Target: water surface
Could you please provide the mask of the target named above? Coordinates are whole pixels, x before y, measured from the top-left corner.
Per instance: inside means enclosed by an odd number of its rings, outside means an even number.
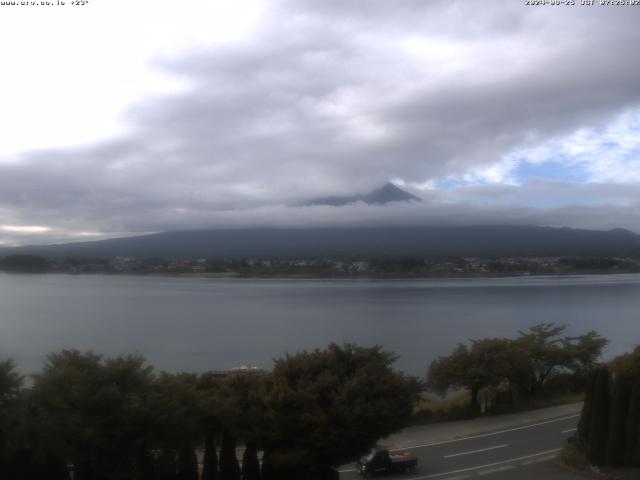
[[[611,340],[606,356],[622,353],[640,342],[640,274],[616,275],[479,279],[384,280],[292,280],[208,279],[104,275],[20,275],[0,274],[0,358],[12,356],[24,372],[37,371],[47,353],[62,348],[92,349],[105,354],[140,352],[160,369],[201,371],[249,364],[269,368],[273,358],[288,352],[324,346],[329,342],[355,342],[365,345],[381,344],[400,355],[397,366],[412,374],[423,375],[430,360],[451,350],[457,342],[489,336],[512,336],[538,322],[556,322],[569,325],[569,333],[583,333],[593,328]]]

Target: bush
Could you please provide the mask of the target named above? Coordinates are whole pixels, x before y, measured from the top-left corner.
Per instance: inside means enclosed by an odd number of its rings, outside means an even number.
[[[588,460],[586,454],[579,449],[573,444],[569,444],[564,447],[561,451],[559,455],[559,459],[563,464],[579,470],[586,470],[590,465]]]

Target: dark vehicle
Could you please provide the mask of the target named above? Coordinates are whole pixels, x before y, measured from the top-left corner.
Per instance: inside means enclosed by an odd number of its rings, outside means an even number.
[[[377,448],[367,455],[359,459],[356,463],[356,469],[360,475],[369,478],[377,474],[394,473],[410,473],[416,469],[418,462],[417,458],[410,452],[395,453],[391,453],[386,449],[379,449]]]

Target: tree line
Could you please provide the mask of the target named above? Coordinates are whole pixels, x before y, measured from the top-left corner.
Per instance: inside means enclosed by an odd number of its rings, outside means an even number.
[[[583,393],[588,375],[597,365],[602,352],[608,341],[594,331],[578,336],[565,335],[566,327],[552,323],[541,323],[519,333],[518,338],[488,338],[471,340],[469,345],[460,343],[450,355],[439,357],[430,364],[427,376],[427,384],[429,388],[444,395],[453,389],[467,389],[470,393],[470,406],[474,411],[480,408],[479,394],[484,389],[495,391],[501,388],[519,399],[531,400],[546,394],[551,395],[569,391]]]
[[[585,401],[578,427],[576,445],[593,465],[616,467],[626,465],[640,467],[640,345],[633,352],[618,357],[607,365],[602,366],[590,374],[588,381]]]
[[[397,356],[378,347],[366,348],[351,344],[331,345],[322,350],[306,351],[276,359],[270,372],[240,372],[221,375],[213,372],[198,374],[156,372],[141,356],[131,355],[108,358],[89,352],[65,350],[49,355],[40,372],[28,378],[21,376],[11,360],[0,362],[0,478],[9,480],[45,478],[55,480],[207,480],[335,479],[338,474],[333,468],[368,452],[378,440],[402,428],[410,418],[416,395],[416,382],[391,368]],[[237,462],[237,446],[244,446],[243,461]]]

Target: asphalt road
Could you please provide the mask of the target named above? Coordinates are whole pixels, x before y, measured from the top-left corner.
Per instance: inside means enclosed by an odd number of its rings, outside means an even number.
[[[411,480],[458,480],[480,478],[487,480],[537,478],[574,478],[572,474],[560,470],[549,465],[566,442],[568,437],[574,433],[579,417],[576,413],[553,418],[542,419],[533,423],[527,423],[493,431],[488,431],[446,441],[409,445],[397,451],[411,451],[418,459],[418,469],[411,474],[399,475],[388,475],[383,478]],[[341,480],[350,480],[361,478],[352,468],[344,467],[341,471]]]

